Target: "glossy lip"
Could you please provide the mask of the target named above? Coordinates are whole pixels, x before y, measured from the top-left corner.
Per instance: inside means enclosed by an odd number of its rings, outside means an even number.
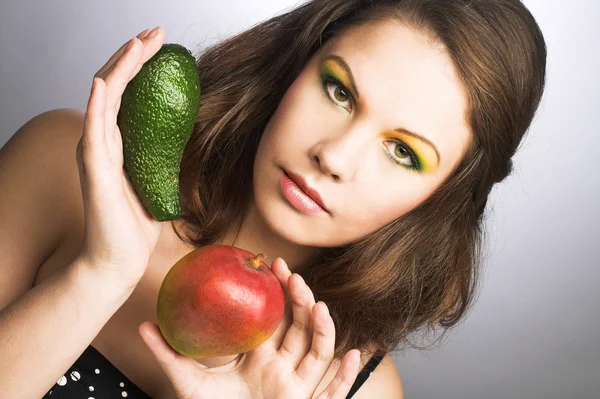
[[[294,173],[283,168],[283,172],[295,183],[310,197],[325,211],[329,214],[329,212],[322,199],[320,195],[316,190],[309,186],[305,179],[300,175]]]

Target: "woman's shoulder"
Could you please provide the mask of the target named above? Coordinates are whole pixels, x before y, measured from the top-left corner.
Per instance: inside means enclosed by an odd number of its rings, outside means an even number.
[[[385,354],[381,360],[370,374],[366,380],[354,394],[351,399],[370,399],[374,398],[383,399],[403,399],[403,388],[399,372],[392,358],[389,354]],[[338,370],[340,362],[336,360],[332,364],[315,392],[315,397],[324,390],[334,377]],[[375,351],[365,352],[361,357],[361,365],[366,365],[372,357]]]
[[[25,283],[35,276],[36,283],[51,273],[45,265],[57,252],[61,251],[76,227],[82,225],[84,216],[79,174],[76,155],[77,145],[82,134],[85,113],[79,109],[61,108],[40,113],[29,120],[11,137],[2,150],[2,163],[10,169],[8,185],[11,196],[22,200],[12,200],[14,223],[4,220],[3,227],[9,232],[18,233],[18,230],[28,231],[28,235],[23,237],[13,236],[18,248],[23,249],[12,257],[16,263],[26,268],[33,275],[19,277],[18,281]],[[23,224],[29,226],[26,230],[22,229]]]
[[[388,354],[386,354],[358,391],[355,394],[351,399],[365,399],[369,398],[388,399],[403,399],[403,388],[402,383],[398,369],[392,357]]]

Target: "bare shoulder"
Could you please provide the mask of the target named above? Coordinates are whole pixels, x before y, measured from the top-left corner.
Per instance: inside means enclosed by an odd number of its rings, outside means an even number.
[[[43,202],[37,199],[38,202],[47,204],[46,214],[54,212],[56,217],[62,222],[57,225],[62,227],[62,238],[70,233],[73,223],[81,221],[83,206],[81,194],[81,188],[76,153],[78,143],[82,135],[85,116],[85,111],[69,108],[61,108],[44,112],[27,121],[15,134],[6,145],[6,151],[21,156],[21,163],[31,162],[31,165],[23,165],[17,173],[29,173],[29,180],[36,178],[38,189],[49,195]],[[11,151],[10,146],[16,147]]]
[[[403,388],[398,369],[390,355],[386,354],[378,365],[363,384],[352,397],[352,399],[403,399]],[[325,390],[336,374],[339,368],[340,360],[335,360],[331,365],[315,392],[314,398]],[[366,364],[371,356],[363,353],[361,364]]]
[[[85,112],[73,109],[55,109],[35,116],[26,122],[0,149],[0,184],[3,188],[3,193],[0,197],[0,250],[5,261],[0,264],[0,309],[31,288],[41,266],[56,251],[70,231],[73,221],[81,218],[81,193],[76,156],[76,147],[81,136]]]
[[[374,398],[383,399],[403,399],[403,387],[399,372],[391,356],[387,353],[380,363],[370,375],[365,382],[355,394],[352,399],[370,399]]]

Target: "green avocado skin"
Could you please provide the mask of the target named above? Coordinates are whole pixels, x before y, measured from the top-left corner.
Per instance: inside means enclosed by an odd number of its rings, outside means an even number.
[[[182,216],[182,208],[179,191],[179,178],[181,161],[184,149],[190,137],[197,118],[200,102],[200,83],[196,60],[188,49],[178,44],[171,43],[163,45],[159,51],[143,65],[139,72],[128,84],[122,96],[117,122],[123,139],[124,168],[137,194],[148,211],[158,221],[176,220]]]

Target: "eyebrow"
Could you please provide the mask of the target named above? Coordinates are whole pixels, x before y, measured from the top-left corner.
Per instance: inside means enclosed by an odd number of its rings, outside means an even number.
[[[350,88],[355,94],[357,99],[359,99],[360,95],[356,84],[351,70],[347,63],[341,56],[334,54],[327,57],[324,61],[331,60],[337,63],[345,73],[349,80],[350,84]]]
[[[424,137],[414,132],[401,128],[396,128],[398,129],[393,129],[394,131],[410,136],[414,137],[414,138],[423,142],[429,146],[433,149],[436,155],[438,164],[440,163],[441,159],[440,155],[435,145],[430,141]]]
[[[348,78],[350,85],[349,89],[353,91],[357,99],[361,98],[360,97],[359,91],[354,79],[352,72],[349,66],[344,59],[344,58],[336,54],[333,54],[326,57],[324,61],[331,60],[338,64],[339,67],[344,71]],[[408,130],[403,128],[392,129],[397,132],[411,136],[423,142],[432,148],[436,154],[438,163],[442,160],[437,149],[435,145],[430,141],[423,136],[417,133]]]

